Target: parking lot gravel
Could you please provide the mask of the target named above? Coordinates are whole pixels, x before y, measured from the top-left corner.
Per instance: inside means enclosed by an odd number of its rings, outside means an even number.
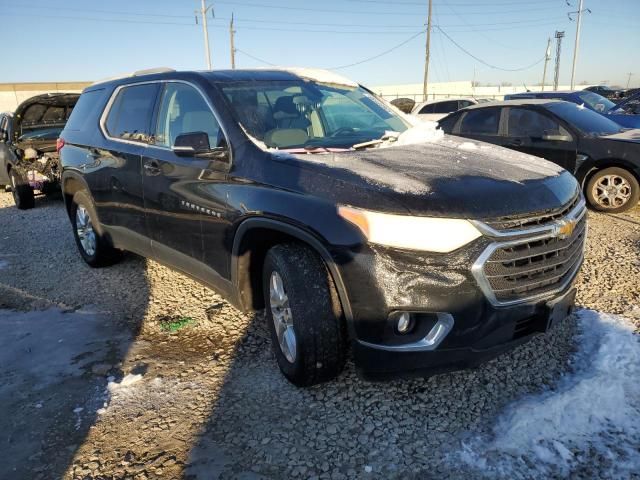
[[[19,397],[0,388],[0,408],[9,413],[0,420],[0,430],[9,433],[0,440],[0,478],[48,479],[53,478],[207,479],[212,478],[480,478],[483,472],[450,459],[469,435],[490,435],[496,418],[514,399],[552,389],[560,377],[572,368],[569,361],[576,348],[577,321],[574,315],[545,335],[476,369],[421,379],[372,384],[358,379],[351,361],[337,381],[302,390],[288,383],[277,370],[263,316],[241,314],[207,288],[155,262],[129,254],[123,262],[104,270],[86,267],[77,252],[62,203],[54,199],[37,199],[34,210],[17,211],[9,194],[0,193],[0,309],[22,312],[43,312],[44,318],[68,318],[70,322],[81,322],[91,339],[73,356],[75,387],[57,391],[37,378],[0,366],[0,382],[10,386],[22,385]],[[640,207],[628,213],[612,216],[590,212],[585,264],[578,282],[578,306],[624,316],[640,328]],[[576,478],[604,478],[611,459],[587,454],[570,473]],[[38,354],[38,348],[56,350],[56,344],[34,344],[24,355]],[[525,463],[516,478],[531,478]],[[35,414],[41,409],[52,413],[46,421]],[[563,471],[548,471],[549,475],[561,475]],[[28,431],[40,431],[30,439]]]

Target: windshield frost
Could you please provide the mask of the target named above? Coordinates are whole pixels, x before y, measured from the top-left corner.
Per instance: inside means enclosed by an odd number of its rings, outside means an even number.
[[[390,131],[401,133],[410,127],[400,116],[373,95],[359,87],[327,85],[308,81],[254,81],[235,83],[221,88],[231,107],[235,117],[251,136],[264,143],[267,147],[280,149],[303,148],[350,148],[354,145],[380,138]]]

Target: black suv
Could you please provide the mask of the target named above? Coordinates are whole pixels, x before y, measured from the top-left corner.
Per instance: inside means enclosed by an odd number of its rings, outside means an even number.
[[[299,386],[330,380],[342,370],[349,341],[358,367],[367,378],[424,375],[475,365],[528,339],[566,317],[574,302],[573,282],[582,262],[586,228],[585,204],[574,176],[551,163],[522,154],[522,162],[512,160],[515,153],[502,149],[467,148],[469,143],[434,130],[425,124],[412,126],[407,117],[363,87],[328,72],[295,69],[161,73],[138,75],[93,85],[83,93],[60,139],[63,193],[80,255],[94,268],[114,263],[125,249],[157,260],[214,288],[241,310],[265,309],[278,363],[285,376]]]
[[[594,209],[610,213],[620,213],[635,207],[640,199],[640,129],[626,129],[602,115],[574,103],[557,100],[530,99],[526,100],[511,100],[493,104],[472,106],[454,113],[439,121],[439,125],[446,133],[491,143],[547,159],[556,163],[574,174],[582,186],[588,202]]]

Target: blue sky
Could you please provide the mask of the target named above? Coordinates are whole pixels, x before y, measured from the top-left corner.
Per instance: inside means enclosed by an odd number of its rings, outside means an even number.
[[[72,0],[0,0],[0,32],[5,40],[0,82],[93,80],[144,68],[167,65],[177,69],[201,69],[205,67],[202,28],[194,24],[194,11],[201,3],[195,0],[112,0],[108,2]],[[275,64],[332,68],[359,62],[407,42],[390,53],[337,72],[369,85],[422,82],[425,36],[418,33],[425,28],[427,0],[327,0],[320,2],[297,0],[212,1],[216,18],[209,21],[213,68],[228,68],[230,64],[228,22],[233,11],[236,21],[237,67],[267,66],[263,61]],[[443,31],[433,28],[432,39],[430,81],[472,80],[473,76],[482,83],[534,84],[542,80],[542,62],[524,71],[507,72],[491,68],[463,52],[451,40],[485,63],[507,69],[517,69],[533,64],[544,56],[547,38],[556,30],[565,30],[566,36],[563,42],[560,83],[569,84],[576,23],[569,20],[567,13],[577,9],[578,0],[571,0],[573,7],[563,0],[434,0],[434,21]],[[633,72],[631,86],[640,86],[640,0],[584,0],[593,13],[584,16],[576,82],[626,85],[628,72]],[[546,79],[552,79],[553,65],[551,61]]]

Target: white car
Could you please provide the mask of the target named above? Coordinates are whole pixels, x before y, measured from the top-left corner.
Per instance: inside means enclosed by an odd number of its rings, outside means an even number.
[[[479,101],[473,98],[468,98],[452,98],[423,102],[415,105],[412,111],[412,115],[417,116],[420,120],[431,121],[437,121],[443,118],[449,114],[463,108],[480,103]]]

